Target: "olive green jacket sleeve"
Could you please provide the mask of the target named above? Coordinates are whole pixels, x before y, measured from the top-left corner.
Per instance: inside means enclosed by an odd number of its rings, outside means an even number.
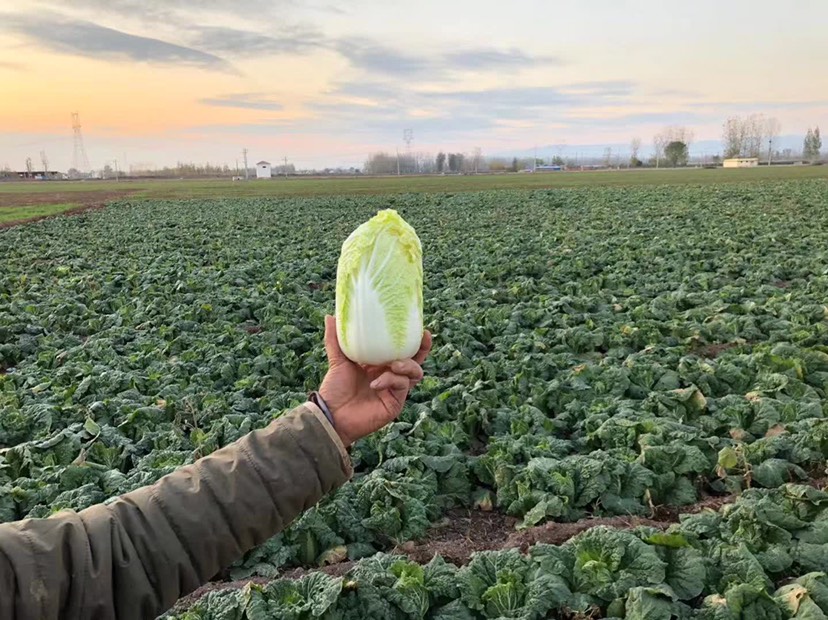
[[[96,505],[80,512],[63,511],[47,519],[32,519],[0,525],[0,616],[1,620],[151,619],[168,609],[182,596],[196,589],[246,552],[280,531],[301,513],[352,476],[350,460],[335,432],[317,406],[308,403],[232,444],[160,479],[156,484],[125,494],[107,505]]]

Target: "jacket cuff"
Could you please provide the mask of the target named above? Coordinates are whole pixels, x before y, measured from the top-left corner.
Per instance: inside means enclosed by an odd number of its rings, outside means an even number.
[[[312,413],[326,431],[331,440],[337,448],[342,460],[343,470],[346,474],[348,480],[353,476],[353,468],[351,460],[344,445],[328,419],[317,405],[309,401],[304,403],[303,407]]]

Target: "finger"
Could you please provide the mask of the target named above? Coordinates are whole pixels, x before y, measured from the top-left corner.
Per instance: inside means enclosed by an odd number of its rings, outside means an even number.
[[[399,375],[390,372],[386,372],[371,383],[371,388],[377,391],[386,390],[398,391],[400,390],[407,391],[409,388],[409,384],[410,380],[407,376]]]
[[[329,363],[332,365],[348,360],[342,351],[338,340],[336,324],[336,320],[334,316],[326,315],[325,320],[325,328],[324,341],[326,353]]]
[[[390,369],[394,374],[406,376],[409,380],[420,381],[423,377],[423,371],[420,365],[413,360],[401,360],[392,362]]]
[[[432,335],[430,331],[424,330],[422,339],[419,351],[415,355],[413,359],[418,365],[422,365],[428,356],[431,350],[433,341]]]

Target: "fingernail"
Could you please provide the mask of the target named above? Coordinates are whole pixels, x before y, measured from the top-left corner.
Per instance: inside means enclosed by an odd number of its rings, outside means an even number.
[[[379,379],[375,380],[370,384],[370,386],[372,389],[376,389],[380,384]]]

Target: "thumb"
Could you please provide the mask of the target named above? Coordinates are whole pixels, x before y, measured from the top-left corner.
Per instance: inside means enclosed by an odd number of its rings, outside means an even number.
[[[338,339],[336,323],[335,317],[330,315],[325,315],[325,332],[324,339],[326,354],[330,365],[333,366],[348,361],[341,348]]]

